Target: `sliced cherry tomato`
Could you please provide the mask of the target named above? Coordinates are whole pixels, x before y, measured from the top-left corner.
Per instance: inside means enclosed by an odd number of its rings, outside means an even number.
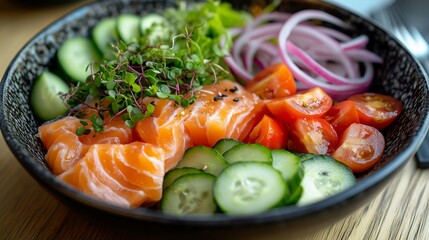
[[[293,151],[304,153],[323,154],[327,154],[331,153],[336,149],[338,142],[338,138],[337,134],[332,126],[325,120],[321,118],[311,118],[307,119],[298,119],[290,125],[288,148]]]
[[[365,93],[352,96],[348,99],[353,101],[358,111],[360,122],[364,124],[372,126],[378,129],[382,129],[388,126],[392,122],[399,116],[403,109],[402,103],[393,97],[375,93]]]
[[[296,93],[296,87],[294,79],[290,71],[285,64],[281,63],[277,63],[263,70],[256,75],[246,86],[247,90],[256,94],[263,99],[270,99],[282,97],[289,96]]]
[[[383,153],[385,145],[385,141],[383,135],[376,128],[367,125],[354,123],[347,128],[341,136],[339,147],[330,155],[337,160],[342,162],[351,168],[354,173],[358,173],[366,171],[375,165],[381,157]]]
[[[332,99],[325,91],[318,87],[299,93],[291,96],[275,99],[268,101],[266,105],[270,112],[277,118],[289,123],[301,118],[321,117],[331,108],[333,101]]]
[[[288,134],[287,134],[286,127],[279,122],[272,118],[266,115],[262,119],[256,126],[252,131],[249,136],[249,143],[259,143],[271,149],[282,149],[286,147]]]
[[[346,100],[335,104],[331,107],[331,109],[322,117],[326,120],[331,124],[336,131],[338,135],[341,135],[343,131],[353,123],[360,123],[359,120],[358,112],[353,101],[349,100]]]

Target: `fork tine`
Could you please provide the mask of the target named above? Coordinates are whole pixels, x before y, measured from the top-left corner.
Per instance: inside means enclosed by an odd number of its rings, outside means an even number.
[[[406,44],[409,39],[409,34],[407,34],[407,32],[403,22],[402,21],[399,17],[396,11],[396,7],[393,5],[391,5],[387,10],[386,12],[388,16],[388,20],[392,25],[392,29],[391,29],[396,37],[403,43]]]
[[[374,14],[374,18],[378,20],[386,29],[390,31],[396,28],[393,24],[389,16],[388,9],[388,7],[384,9],[375,13]]]
[[[413,36],[417,43],[416,46],[417,49],[415,54],[417,55],[421,55],[426,54],[429,50],[429,45],[426,40],[416,27],[412,26],[410,28],[410,32],[412,36]]]
[[[426,58],[429,52],[429,45],[425,39],[415,26],[408,26],[399,13],[399,11],[393,3],[386,12],[389,20],[392,25],[392,29],[393,33],[412,53],[418,58]]]

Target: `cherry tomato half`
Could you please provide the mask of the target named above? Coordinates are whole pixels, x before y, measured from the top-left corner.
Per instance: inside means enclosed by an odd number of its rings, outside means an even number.
[[[252,131],[249,136],[249,143],[259,143],[271,149],[282,149],[286,147],[288,134],[287,134],[286,127],[274,119],[266,115],[262,119],[256,126]]]
[[[353,101],[349,100],[346,100],[335,104],[331,107],[331,109],[322,117],[326,120],[331,124],[336,131],[338,135],[341,135],[343,131],[353,123],[360,123],[359,120],[358,112],[355,105]]]
[[[341,136],[339,147],[330,155],[337,160],[342,162],[351,168],[354,173],[358,173],[366,171],[375,165],[381,157],[383,153],[385,145],[385,141],[383,135],[376,128],[367,125],[354,123],[347,128]]]
[[[378,129],[382,129],[386,127],[399,116],[403,109],[402,103],[393,97],[375,93],[362,93],[364,94],[359,94],[349,97],[349,100],[353,101],[358,111],[360,122],[364,124],[372,126]]]
[[[295,119],[317,117],[321,117],[331,108],[333,101],[332,99],[325,91],[318,87],[302,92],[287,97],[275,99],[268,101],[266,105],[270,112],[277,118],[289,123],[294,121]]]
[[[256,75],[246,86],[247,90],[254,93],[263,99],[270,99],[282,97],[289,96],[296,93],[296,87],[294,79],[291,73],[285,64],[281,63],[277,63],[263,70]]]
[[[338,138],[337,134],[332,126],[325,120],[321,118],[310,118],[308,119],[298,119],[290,125],[288,147],[290,150],[299,152],[303,153],[324,154],[328,154],[332,152],[336,149],[338,142]]]

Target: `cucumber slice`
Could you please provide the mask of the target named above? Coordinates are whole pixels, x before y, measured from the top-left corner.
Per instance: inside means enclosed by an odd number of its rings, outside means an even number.
[[[141,18],[140,27],[140,29],[142,36],[147,36],[148,44],[153,45],[161,42],[164,40],[169,39],[170,35],[169,26],[167,19],[166,19],[160,15],[152,13],[152,14],[145,15],[145,16]]]
[[[107,18],[100,21],[94,28],[92,32],[92,36],[95,43],[99,51],[101,52],[104,59],[111,60],[115,58],[115,50],[111,45],[116,43],[119,38],[118,34],[116,30],[116,18]]]
[[[54,74],[48,71],[44,71],[35,81],[30,94],[30,104],[36,116],[40,119],[45,121],[53,119],[67,112],[68,109],[63,102],[62,98],[60,96],[61,93],[66,93],[69,91],[69,87],[61,78]]]
[[[202,173],[202,171],[198,169],[189,167],[184,167],[186,168],[176,168],[171,170],[167,172],[164,178],[163,185],[163,189],[167,188],[168,187],[178,178],[184,175],[194,173]]]
[[[272,164],[275,169],[279,170],[287,184],[290,191],[292,194],[300,185],[304,174],[304,170],[300,158],[296,155],[286,150],[281,149],[272,150]]]
[[[119,35],[122,40],[126,43],[136,42],[139,40],[140,34],[140,17],[137,16],[132,14],[123,14],[117,17],[117,19],[116,28]]]
[[[180,177],[169,187],[165,189],[161,203],[161,208],[163,212],[176,215],[186,215],[197,214],[201,215],[208,214],[212,214],[216,211],[217,207],[213,197],[212,189],[216,177],[207,173],[196,173],[192,174],[187,174]]]
[[[237,145],[242,144],[243,144],[242,142],[234,139],[228,138],[224,138],[226,139],[221,139],[215,143],[216,144],[212,147],[215,149],[220,153],[223,154],[228,150]]]
[[[261,213],[281,204],[286,193],[287,187],[280,173],[269,164],[260,162],[238,162],[232,164],[225,168],[223,172],[219,175],[214,184],[213,188],[215,200],[219,206],[225,213],[233,215],[245,215]]]
[[[59,64],[65,73],[67,75],[74,81],[81,82],[85,82],[87,77],[91,74],[91,69],[89,66],[92,62],[100,60],[100,56],[91,40],[87,38],[83,37],[73,37],[66,40],[60,47],[58,51],[58,60]],[[94,71],[97,71],[97,68],[94,64]]]
[[[317,157],[318,155],[311,153],[296,153],[296,154],[300,159],[302,161],[308,160],[312,158]]]
[[[223,155],[227,163],[231,164],[232,163],[243,161],[253,161],[271,163],[272,159],[271,150],[260,144],[241,144],[233,147],[224,153]]]
[[[148,14],[142,17],[140,23],[140,30],[142,35],[143,35],[147,34],[150,29],[153,28],[163,28],[167,27],[168,23],[168,21],[162,16],[158,14],[152,13],[153,14]]]
[[[221,154],[215,150],[211,148],[203,146],[198,146],[187,149],[181,161],[177,164],[176,168],[191,167],[202,170],[204,172],[212,174],[218,176],[223,169],[227,166],[227,162],[226,162]]]
[[[302,162],[304,167],[304,176],[301,184],[303,188],[303,193],[297,205],[304,205],[313,203],[321,200],[343,191],[352,186],[356,183],[356,179],[352,172],[352,170],[344,164],[335,160],[331,157],[326,155],[321,155]]]

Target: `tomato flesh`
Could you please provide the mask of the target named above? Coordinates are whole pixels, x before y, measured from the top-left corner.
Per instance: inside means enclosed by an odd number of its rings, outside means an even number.
[[[262,119],[256,126],[252,131],[249,136],[249,143],[259,143],[271,149],[282,149],[286,147],[287,141],[287,137],[288,137],[286,129],[283,125],[274,119],[266,115]]]
[[[277,63],[263,70],[256,75],[246,86],[247,90],[254,93],[263,99],[269,99],[278,98],[282,97],[289,96],[296,93],[296,88],[295,81],[290,71],[285,64],[281,63]]]
[[[308,119],[297,119],[294,123],[290,124],[289,138],[288,145],[288,149],[299,152],[303,153],[324,154],[328,154],[332,152],[336,149],[338,142],[338,137],[333,127],[325,120],[321,118],[312,118]]]
[[[358,173],[365,172],[376,164],[382,156],[385,145],[385,141],[383,135],[374,127],[362,124],[354,123],[347,128],[341,136],[339,146],[332,154],[331,156],[337,160],[342,162],[351,168],[354,173]]]
[[[297,119],[304,118],[308,118],[321,117],[331,108],[333,101],[332,99],[325,91],[318,87],[290,96],[271,100],[266,105],[269,111],[277,118],[289,123]]]
[[[403,110],[403,106],[401,102],[396,99],[392,97],[376,93],[364,93],[362,94],[357,94],[350,97],[349,96],[349,100],[353,101],[358,111],[359,119],[361,123],[372,126],[378,129],[382,129],[386,127],[398,117]]]
[[[348,127],[353,123],[360,123],[359,118],[358,112],[355,106],[353,101],[349,100],[345,100],[334,105],[331,108],[323,117],[326,120],[331,124],[339,136],[340,135],[344,132],[344,130]]]

